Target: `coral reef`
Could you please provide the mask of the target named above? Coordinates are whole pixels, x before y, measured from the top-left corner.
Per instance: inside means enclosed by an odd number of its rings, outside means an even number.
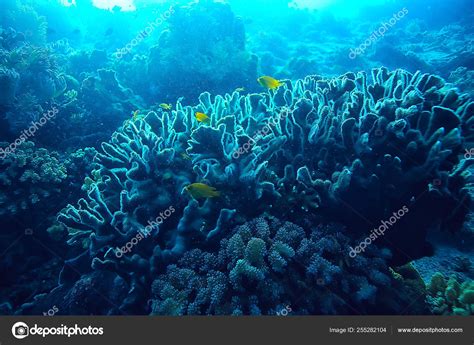
[[[448,80],[458,87],[464,92],[468,92],[471,96],[474,95],[474,71],[469,69],[465,67],[459,67],[451,73]]]
[[[323,226],[308,232],[293,224],[272,219],[258,218],[237,228],[220,245],[220,249],[214,254],[195,249],[187,252],[176,265],[168,266],[166,273],[158,277],[152,284],[152,313],[162,315],[207,314],[238,315],[274,315],[286,305],[291,306],[293,314],[341,314],[400,313],[409,304],[411,294],[420,293],[423,284],[418,276],[418,286],[404,283],[402,276],[387,267],[386,260],[391,252],[373,247],[367,257],[359,257],[350,264],[348,256],[340,256],[346,249],[349,240],[336,225]],[[419,308],[417,312],[423,312],[423,305],[419,303],[414,309]]]
[[[22,214],[30,213],[33,207],[37,212],[40,207],[47,207],[49,200],[53,200],[61,191],[60,187],[67,177],[66,168],[60,164],[58,155],[47,151],[46,149],[36,149],[33,142],[25,142],[18,147],[14,153],[8,155],[0,161],[1,171],[1,179],[0,216],[18,216]]]
[[[361,69],[366,71],[382,65],[390,69],[403,68],[413,72],[420,70],[447,78],[459,67],[464,66],[469,71],[473,70],[471,59],[474,39],[473,32],[473,20],[470,5],[467,0],[464,5],[470,9],[465,12],[460,11],[450,21],[445,13],[450,12],[455,6],[449,9],[445,9],[440,17],[433,15],[434,7],[429,6],[430,16],[426,17],[427,9],[422,13],[415,13],[417,6],[409,8],[409,13],[393,26],[385,27],[383,35],[378,34],[375,40],[371,41],[371,34],[380,29],[389,18],[391,13],[396,13],[401,9],[391,4],[384,4],[384,8],[378,12],[371,6],[370,10],[362,11],[360,20],[353,22],[340,18],[336,19],[324,11],[311,13],[300,11],[292,16],[291,12],[285,12],[286,22],[282,23],[280,18],[259,14],[259,22],[246,28],[250,38],[248,47],[259,54],[261,70],[266,74],[271,74],[279,78],[291,78],[304,77],[303,73],[310,66],[314,67],[308,74],[318,73],[322,75],[335,76],[350,70]],[[370,43],[363,53],[354,58],[349,57],[351,50],[364,45],[365,41]],[[470,83],[456,78],[462,86]],[[268,30],[268,21],[272,22],[273,30]],[[472,90],[463,87],[461,91],[466,92]]]
[[[4,220],[12,217],[20,220],[26,226],[33,227],[38,224],[44,223],[45,218],[51,216],[58,206],[73,200],[81,189],[83,180],[92,169],[93,165],[92,161],[96,153],[94,149],[79,150],[70,154],[67,158],[62,157],[59,153],[42,148],[37,148],[33,142],[26,141],[17,146],[14,152],[5,155],[0,161],[1,172],[0,177],[1,190],[0,199],[0,217]]]
[[[312,1],[256,0],[249,6],[241,1],[204,0],[150,3],[136,2],[137,11],[96,9],[97,2],[3,0],[0,15],[0,190],[1,251],[0,314],[40,314],[55,304],[62,314],[132,314],[187,315],[194,314],[273,315],[285,308],[295,314],[472,314],[474,194],[472,149],[474,140],[473,63],[474,23],[470,0],[447,4],[431,4],[428,0],[401,10],[395,2],[360,7],[359,15],[333,15],[338,3],[311,10]],[[281,87],[265,91],[256,80],[263,75],[277,78]],[[39,126],[35,124],[53,109],[55,115]],[[364,241],[367,246],[359,255],[350,256]],[[391,12],[403,17],[386,25]],[[210,121],[199,122],[196,112],[205,113]],[[383,235],[372,237],[381,224],[386,229]],[[351,12],[356,1],[341,12]],[[196,193],[195,187],[213,191]]]
[[[133,34],[165,7],[150,5],[146,14],[114,12],[113,18],[89,4],[68,8],[6,0],[2,9],[0,35],[0,140],[12,143],[48,109],[59,109],[55,117],[0,163],[2,190],[0,197],[2,224],[11,230],[9,242],[27,226],[37,225],[30,240],[54,239],[55,251],[68,254],[56,289],[22,306],[23,313],[35,313],[40,304],[63,298],[64,312],[184,314],[273,314],[286,304],[296,313],[404,313],[405,300],[425,294],[413,264],[425,280],[437,270],[462,282],[472,276],[469,248],[471,223],[466,221],[472,193],[468,170],[473,161],[463,155],[474,139],[473,101],[461,91],[472,95],[472,13],[459,22],[443,19],[433,26],[430,18],[406,16],[356,58],[348,56],[351,47],[363,43],[394,4],[363,13],[357,22],[344,21],[331,14],[288,6],[288,1],[281,0],[256,17],[253,8],[209,0],[171,7],[167,19],[133,41]],[[466,296],[452,278],[445,288],[436,277],[427,300],[435,313],[467,313]],[[32,260],[15,271],[13,261],[25,247],[9,252],[3,273],[9,283],[31,267],[44,267],[46,276],[58,271],[58,261],[35,251]],[[346,259],[350,249],[401,208],[409,210],[362,254]],[[1,309],[9,313],[30,295],[52,289],[51,280],[47,288],[19,287],[9,300],[10,289],[0,296]],[[255,79],[261,74],[287,79],[279,89],[261,93]],[[194,183],[206,184],[219,192],[214,198],[195,198],[186,186]],[[443,238],[433,241],[433,235],[447,230],[460,244],[454,250]],[[74,16],[87,8],[90,22],[80,26]],[[127,43],[134,48],[118,57],[109,53]],[[105,300],[93,305],[111,286],[113,306]],[[118,33],[133,15],[130,35]],[[195,112],[208,114],[209,124],[196,121]],[[355,69],[368,71],[325,78],[315,74],[333,76]],[[409,313],[425,313],[424,306],[416,304]],[[74,203],[64,208],[53,222],[51,216],[68,203]],[[159,109],[161,103],[172,103],[171,110]],[[81,310],[74,307],[80,299],[86,302]],[[43,265],[35,265],[33,260],[44,260]]]
[[[170,29],[163,31],[156,46],[151,49],[148,61],[148,77],[151,93],[147,96],[153,98],[160,97],[161,101],[168,102],[174,102],[180,97],[184,97],[189,102],[194,102],[200,94],[205,91],[216,93],[226,91],[231,91],[239,87],[255,88],[254,81],[257,77],[257,58],[249,54],[246,49],[246,40],[244,26],[242,20],[235,16],[228,4],[219,2],[201,1],[184,6],[174,7],[174,12],[167,21]]]
[[[47,24],[46,17],[39,15],[32,3],[27,4],[21,1],[15,0],[7,0],[2,3],[2,12],[0,16],[2,26],[6,28],[11,27],[15,28],[15,30],[22,33],[25,39],[26,39],[33,44],[38,45],[46,43]]]
[[[446,282],[445,276],[437,272],[432,278],[427,288],[427,302],[433,314],[442,315],[474,315],[474,282],[471,280],[465,282],[461,284],[453,277]]]
[[[107,69],[98,69],[96,75],[92,75],[85,78],[82,82],[81,88],[79,92],[79,98],[84,104],[88,104],[88,110],[94,114],[102,114],[100,120],[105,128],[113,128],[117,126],[126,119],[131,112],[143,107],[139,98],[133,95],[132,91],[123,87],[117,80],[115,71]],[[97,121],[97,115],[92,117]]]
[[[177,105],[175,112],[150,112],[145,118],[128,122],[114,134],[111,142],[103,144],[86,198],[79,201],[78,206],[70,205],[57,216],[70,232],[69,243],[87,250],[65,266],[63,277],[67,283],[71,268],[83,270],[89,267],[114,272],[130,285],[130,295],[123,310],[141,303],[157,273],[193,249],[210,248],[227,235],[232,224],[249,220],[266,212],[284,217],[302,226],[333,221],[345,225],[344,235],[355,242],[366,236],[374,224],[389,217],[405,203],[411,211],[399,221],[381,242],[381,246],[390,248],[393,254],[386,263],[397,266],[421,255],[427,231],[431,228],[457,230],[462,224],[466,211],[457,205],[469,202],[463,173],[471,161],[459,159],[464,141],[473,138],[472,113],[474,105],[468,97],[446,87],[442,79],[433,75],[381,69],[372,70],[372,75],[350,73],[330,80],[313,76],[285,85],[275,92],[241,96],[237,93],[217,97],[212,101],[208,93],[201,94],[197,107]],[[117,251],[147,226],[147,222],[172,205],[177,212],[151,230],[151,238],[140,243],[131,257],[117,255]],[[222,197],[198,202],[188,197],[183,187],[197,181],[205,181],[221,192]],[[209,125],[198,124],[194,117],[196,111],[206,112],[212,118]],[[235,270],[245,270],[246,261],[242,261]],[[192,160],[181,158],[185,151]],[[247,145],[252,150],[238,151]],[[360,200],[359,195],[367,195],[366,200]],[[262,241],[251,244],[261,247]],[[272,260],[281,261],[275,254]]]
[[[0,221],[4,230],[0,239],[2,251],[0,306],[3,302],[3,314],[11,314],[30,296],[48,292],[56,286],[58,276],[63,264],[58,256],[65,255],[67,248],[65,230],[60,224],[52,225],[57,209],[76,199],[81,189],[84,178],[94,167],[92,161],[97,151],[90,148],[64,155],[37,147],[31,142],[24,142],[16,147],[15,151],[7,155],[2,154],[0,162]],[[37,278],[32,280],[30,274]],[[36,314],[42,314],[40,309]]]
[[[0,96],[0,105],[4,105],[8,104],[14,100],[18,88],[19,78],[19,74],[13,69],[9,69],[1,66],[0,71],[0,82],[2,93]]]
[[[100,143],[108,139],[113,132],[129,115],[133,111],[143,108],[143,101],[119,83],[113,70],[97,67],[104,66],[107,59],[105,52],[94,50],[88,55],[83,51],[81,56],[87,55],[87,59],[78,58],[72,50],[61,50],[28,44],[20,40],[13,44],[3,44],[4,48],[0,50],[0,84],[5,91],[0,97],[0,106],[3,106],[1,119],[5,125],[4,137],[13,140],[24,130],[30,127],[33,122],[37,122],[48,109],[57,108],[59,114],[30,139],[41,146],[55,149],[59,147],[75,149],[88,146],[99,147]],[[10,37],[18,34],[11,29],[1,34],[6,43],[12,41]],[[59,61],[69,61],[60,67]],[[72,75],[66,74],[65,70],[69,70]],[[73,54],[69,60],[69,53]]]
[[[7,53],[5,65],[17,71],[20,76],[20,87],[18,94],[31,93],[41,101],[49,100],[59,96],[66,90],[66,82],[60,72],[56,61],[47,48],[34,46],[28,44],[24,44]]]

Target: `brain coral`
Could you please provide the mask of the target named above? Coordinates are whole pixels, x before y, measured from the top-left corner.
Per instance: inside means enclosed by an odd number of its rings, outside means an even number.
[[[79,201],[78,206],[70,205],[57,216],[70,232],[70,243],[89,246],[79,260],[72,260],[69,264],[112,270],[130,282],[132,289],[145,289],[166,265],[194,248],[211,248],[226,236],[232,224],[241,223],[265,213],[273,214],[308,228],[320,223],[337,222],[345,226],[344,234],[354,242],[367,235],[372,227],[405,205],[411,210],[385,237],[383,245],[392,249],[391,264],[402,264],[423,254],[426,232],[433,227],[455,231],[463,223],[469,198],[464,188],[465,180],[464,172],[472,160],[461,160],[464,142],[473,140],[474,104],[467,96],[447,87],[442,79],[433,75],[381,68],[370,73],[350,73],[331,79],[314,76],[285,84],[276,91],[242,96],[235,92],[211,99],[210,93],[202,93],[197,107],[183,106],[178,102],[175,110],[150,113],[143,119],[128,123],[114,134],[111,141],[102,145],[102,153],[97,155],[96,183],[91,184],[86,198]],[[177,211],[152,231],[151,236],[137,245],[132,255],[117,256],[115,252],[170,205]],[[203,181],[221,192],[220,198],[193,200],[182,189],[190,183]],[[210,124],[199,124],[193,115],[197,111],[209,114]],[[251,247],[263,245],[257,240]]]

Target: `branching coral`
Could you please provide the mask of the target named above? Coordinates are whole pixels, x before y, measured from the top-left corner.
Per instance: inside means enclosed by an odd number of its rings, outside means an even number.
[[[464,141],[473,139],[474,103],[466,96],[446,87],[442,79],[432,75],[397,70],[392,72],[382,68],[373,71],[371,77],[363,73],[348,73],[332,80],[311,76],[293,83],[289,82],[274,92],[241,96],[236,92],[211,99],[210,93],[202,93],[196,107],[178,105],[172,112],[149,113],[145,118],[129,122],[114,134],[111,142],[102,144],[102,153],[97,155],[96,183],[91,183],[87,198],[80,200],[78,206],[70,206],[57,217],[71,233],[70,244],[89,244],[85,256],[94,268],[114,271],[130,284],[131,291],[147,291],[154,277],[165,269],[166,265],[194,248],[210,248],[227,235],[232,224],[254,218],[266,212],[280,216],[309,228],[316,224],[334,221],[346,226],[345,235],[355,242],[369,233],[371,225],[387,218],[404,204],[411,212],[394,226],[383,245],[395,249],[389,263],[397,266],[407,263],[406,253],[413,258],[422,255],[426,232],[431,227],[458,229],[464,220],[465,209],[458,205],[469,202],[463,173],[472,161],[460,160]],[[151,233],[151,238],[139,244],[133,256],[116,257],[115,251],[171,204],[177,211]],[[193,182],[205,182],[221,191],[221,197],[199,201],[193,200],[182,189]],[[248,262],[235,263],[233,285],[238,286],[241,276],[261,276],[262,272],[248,267]],[[199,124],[194,115],[197,110],[210,116],[210,124]],[[276,268],[284,269],[284,255],[273,254],[271,260]],[[318,272],[326,262],[307,263]],[[359,293],[361,299],[370,298],[371,287]],[[256,240],[251,246],[257,248],[263,244]],[[185,151],[191,160],[182,157]]]
[[[61,146],[65,148],[73,147],[100,146],[100,142],[109,138],[112,133],[129,115],[131,111],[142,108],[141,102],[127,89],[121,86],[116,79],[114,71],[96,68],[106,66],[107,57],[104,51],[95,50],[87,54],[87,61],[76,55],[69,56],[70,51],[66,49],[53,49],[57,44],[37,46],[26,40],[24,36],[11,28],[2,33],[2,43],[4,49],[0,49],[0,83],[4,92],[0,97],[0,104],[5,106],[5,120],[8,124],[9,133],[5,130],[8,135],[16,137],[22,131],[30,126],[32,121],[38,121],[40,115],[53,107],[59,108],[59,115],[53,120],[48,122],[48,126],[36,134],[32,140],[43,146],[55,148]],[[76,75],[79,80],[65,73],[66,69]],[[85,69],[86,61],[90,65]],[[83,75],[77,72],[82,69]]]
[[[15,150],[16,151],[0,161],[1,171],[1,180],[0,216],[17,216],[30,211],[34,208],[45,207],[46,202],[59,194],[61,185],[67,176],[65,167],[60,164],[58,154],[50,153],[45,149],[36,149],[33,143],[29,142],[25,142]]]
[[[97,153],[96,149],[90,148],[86,148],[84,149],[80,149],[68,155],[64,162],[66,168],[68,173],[68,179],[69,187],[73,190],[80,190],[86,177],[93,169],[95,167],[95,163],[93,161]]]
[[[177,265],[168,266],[167,272],[154,280],[152,288],[152,313],[163,315],[201,314],[272,315],[288,304],[294,314],[364,314],[369,312],[388,313],[398,313],[412,301],[400,296],[418,292],[413,285],[406,285],[400,274],[392,274],[385,262],[390,253],[372,247],[369,257],[359,257],[348,265],[348,257],[341,256],[348,244],[348,239],[337,226],[321,226],[307,234],[302,228],[288,222],[283,223],[275,219],[258,218],[235,229],[229,238],[222,240],[219,251],[214,254],[195,249],[186,253]]]
[[[93,166],[92,161],[95,155],[95,149],[80,150],[71,154],[65,158],[61,157],[57,152],[51,152],[43,148],[38,148],[31,142],[25,142],[16,147],[13,153],[6,154],[0,162],[0,183],[1,187],[0,200],[0,216],[7,222],[9,216],[20,220],[26,226],[45,225],[44,219],[52,216],[52,212],[59,206],[76,197],[75,193],[80,192],[82,184],[76,184],[85,178]],[[63,193],[67,190],[68,194]]]

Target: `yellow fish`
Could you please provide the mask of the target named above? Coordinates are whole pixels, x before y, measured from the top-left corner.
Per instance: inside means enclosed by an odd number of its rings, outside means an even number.
[[[138,115],[140,111],[141,110],[137,110],[132,113],[132,118],[134,121],[138,119]]]
[[[194,199],[205,198],[211,198],[220,196],[220,192],[216,190],[216,188],[207,185],[202,183],[194,183],[185,187],[185,189]]]
[[[257,80],[260,85],[266,88],[271,89],[276,89],[284,84],[284,83],[269,76],[263,76],[257,79]]]
[[[159,105],[162,109],[166,110],[170,110],[172,109],[172,105],[170,104],[162,103]]]
[[[205,114],[200,112],[196,112],[195,116],[196,118],[199,122],[208,123],[210,122],[210,118]]]
[[[245,88],[244,87],[240,87],[234,90],[237,92],[244,92],[245,90]]]

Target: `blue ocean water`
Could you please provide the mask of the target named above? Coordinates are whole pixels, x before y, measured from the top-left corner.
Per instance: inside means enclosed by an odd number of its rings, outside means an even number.
[[[382,0],[373,1],[331,0],[173,0],[1,0],[0,30],[0,314],[67,315],[207,315],[407,314],[472,315],[474,290],[472,263],[474,244],[471,165],[474,161],[474,1]]]

